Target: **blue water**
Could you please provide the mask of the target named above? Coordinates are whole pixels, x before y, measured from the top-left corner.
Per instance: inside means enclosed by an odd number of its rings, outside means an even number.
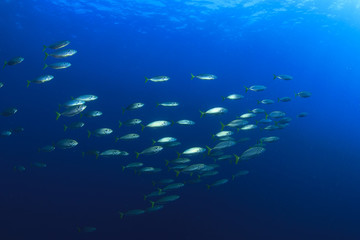
[[[1,130],[23,127],[25,132],[0,139],[0,239],[356,239],[360,239],[359,220],[359,153],[358,148],[360,96],[357,65],[360,61],[360,45],[359,4],[355,1],[214,1],[155,1],[115,1],[111,0],[93,1],[14,1],[8,0],[0,2],[0,60],[5,61],[17,56],[25,57],[24,63],[0,69],[0,81],[5,85],[0,90],[0,109],[15,107],[19,110],[14,116],[0,118]],[[236,138],[249,137],[251,141],[237,144],[226,152],[240,154],[255,143],[260,137],[274,135],[281,138],[278,142],[266,145],[266,152],[257,158],[236,165],[222,162],[219,175],[174,191],[181,199],[167,205],[160,211],[120,219],[118,212],[150,207],[149,202],[143,200],[143,195],[154,190],[151,181],[167,177],[175,178],[175,173],[166,171],[165,160],[176,158],[176,152],[195,146],[214,145],[210,136],[220,130],[219,121],[229,122],[239,115],[259,106],[256,101],[266,98],[276,99],[285,96],[293,97],[291,102],[259,107],[269,110],[282,110],[294,120],[283,130],[267,132],[257,129],[250,132],[241,132]],[[54,119],[59,104],[81,94],[96,94],[100,99],[88,104],[88,110],[101,110],[104,114],[100,118],[82,119],[87,125],[82,129],[63,132],[63,125],[76,121],[79,117]],[[140,151],[151,145],[151,140],[170,135],[177,137],[182,144],[177,148],[165,150],[157,155],[144,157],[144,164],[163,168],[161,173],[135,176],[132,171],[121,172],[121,166],[134,160],[134,151]],[[71,62],[72,67],[62,70],[42,69],[44,62],[43,46],[61,40],[72,41],[68,48],[77,49],[77,54],[65,60]],[[168,120],[191,119],[197,123],[191,127],[173,126],[159,130],[118,127],[118,121],[138,117],[146,123],[162,119]],[[81,157],[82,151],[116,148],[128,151],[131,155],[126,158],[105,158],[96,160],[93,156]],[[39,154],[38,148],[64,138],[75,138],[80,144],[72,149]],[[249,170],[250,173],[224,185],[207,190],[206,185],[222,178],[230,178],[237,170]],[[221,116],[200,118],[199,110],[203,111],[216,106],[226,107],[230,112]],[[26,88],[26,82],[42,74],[52,74],[56,77],[51,82]],[[112,136],[87,138],[87,130],[93,130],[100,127],[114,128]],[[140,133],[142,138],[133,142],[114,143],[114,137],[134,131]],[[219,77],[213,81],[190,80],[190,74],[212,73]],[[166,75],[172,78],[166,83],[144,83],[144,77]],[[143,109],[123,114],[121,108],[138,101],[146,103]],[[221,97],[231,93],[242,93],[246,98],[238,101],[222,101]],[[179,101],[180,107],[171,109],[156,107],[156,102]],[[256,84],[268,86],[264,92],[245,92],[244,87]],[[272,80],[273,74],[290,74],[294,79],[290,81]],[[308,99],[294,98],[294,92],[310,91],[313,95]],[[77,227],[96,226],[93,233],[77,233]],[[33,162],[46,162],[47,168],[32,167]],[[25,172],[14,171],[12,167],[21,165],[26,167]],[[295,116],[304,111],[309,113],[308,117],[300,119]],[[200,156],[195,161],[211,161]],[[46,63],[57,61],[49,57]]]

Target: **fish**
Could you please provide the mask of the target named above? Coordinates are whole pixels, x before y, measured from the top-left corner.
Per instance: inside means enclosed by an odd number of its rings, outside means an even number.
[[[167,179],[162,179],[158,181],[152,181],[153,185],[153,186],[158,185],[165,185],[170,184],[174,182],[174,179],[166,178]]]
[[[241,119],[237,119],[233,120],[227,124],[226,125],[221,122],[220,121],[221,126],[221,130],[222,132],[224,128],[227,127],[232,127],[234,128],[243,126],[249,123],[248,122],[248,121]]]
[[[12,135],[12,131],[8,130],[3,130],[5,131],[1,131],[0,134],[1,137],[7,137]]]
[[[128,156],[129,154],[129,153],[125,151],[121,151],[116,149],[108,149],[110,150],[106,150],[100,153],[99,156],[106,156],[104,157],[113,156]]]
[[[206,149],[201,147],[194,147],[187,149],[181,153],[182,154],[178,153],[178,157],[180,157],[181,154],[184,155],[193,155],[200,154],[206,151]]]
[[[197,78],[201,80],[212,80],[217,79],[217,76],[216,76],[212,74],[202,74],[196,75],[196,76],[191,73],[191,80],[195,78]]]
[[[240,157],[238,155],[234,155],[236,159],[235,162],[236,165],[240,159],[243,160],[248,160],[253,158],[265,152],[265,148],[261,147],[251,147],[242,153]]]
[[[154,167],[144,167],[140,169],[139,172],[144,172],[144,173],[148,172],[152,172],[156,170],[155,169]]]
[[[140,162],[132,162],[134,163],[130,163],[125,166],[122,167],[122,171],[123,171],[128,168],[135,168],[142,167],[144,164]]]
[[[277,125],[282,124],[287,124],[291,122],[293,120],[289,117],[284,117],[276,121],[276,124],[279,124]]]
[[[157,103],[156,107],[157,106],[172,107],[180,106],[179,105],[179,103],[177,102],[164,102],[162,103]]]
[[[307,91],[301,91],[303,92],[295,93],[295,97],[299,96],[299,97],[303,98],[307,98],[311,97],[312,93]]]
[[[247,125],[246,125],[240,128],[242,130],[250,130],[258,128],[257,127],[257,125],[253,124],[249,124]]]
[[[119,121],[119,128],[123,125],[129,126],[133,126],[138,125],[142,123],[142,120],[140,119],[131,119],[129,120],[128,120],[123,123],[124,122]]]
[[[81,101],[88,102],[93,101],[98,99],[98,96],[89,94],[90,95],[82,95],[78,97],[75,98],[75,100],[79,100]]]
[[[62,69],[69,68],[71,65],[71,63],[67,62],[57,62],[55,63],[49,64],[49,65],[45,63],[45,64],[43,68],[44,69],[45,69],[49,67],[53,69]]]
[[[78,105],[80,106],[76,106],[68,108],[63,112],[62,113],[56,112],[56,120],[58,120],[60,116],[72,117],[79,114],[85,110],[87,106],[85,105]]]
[[[53,78],[54,80],[54,76],[52,75],[43,75],[35,79],[30,81],[31,80],[27,80],[27,86],[28,88],[30,84],[33,83],[40,84],[51,81]]]
[[[170,164],[168,163],[175,164],[182,164],[189,163],[191,160],[188,158],[178,158],[176,159],[175,159],[171,161],[165,160],[166,161],[166,165]]]
[[[227,99],[230,100],[236,100],[243,99],[244,97],[243,95],[237,94],[231,94],[225,97],[222,97],[223,100]]]
[[[72,123],[68,126],[64,124],[64,131],[66,131],[68,129],[77,129],[81,128],[86,124],[83,122],[74,122]]]
[[[81,118],[83,116],[90,118],[98,117],[103,115],[104,114],[100,111],[96,111],[98,110],[94,111],[91,111],[87,112],[82,115],[81,114]]]
[[[219,172],[215,170],[216,171],[209,171],[205,172],[200,175],[197,176],[200,178],[214,176],[218,174],[219,174]]]
[[[162,205],[155,205],[152,207],[150,207],[146,209],[146,212],[151,212],[158,211],[162,209],[163,209],[164,206]]]
[[[77,230],[80,234],[81,232],[86,233],[91,233],[96,231],[97,229],[96,227],[86,226],[84,227],[77,227]]]
[[[281,97],[283,98],[278,98],[278,102],[290,102],[291,100],[291,98],[289,97]]]
[[[57,147],[61,149],[67,149],[72,148],[78,145],[78,142],[76,140],[70,139],[61,139],[63,140],[59,140],[56,144],[56,148]]]
[[[204,112],[200,111],[201,115],[200,117],[202,117],[206,115],[220,115],[228,112],[229,111],[225,108],[221,107],[215,107],[213,108],[212,108]]]
[[[256,92],[264,91],[267,87],[262,85],[254,85],[248,88],[245,86],[245,91],[247,92],[249,90]]]
[[[153,145],[156,143],[160,143],[160,144],[173,142],[177,141],[177,139],[173,137],[164,137],[156,141],[155,140],[151,140],[153,141]]]
[[[92,132],[89,129],[88,132],[88,137],[89,139],[92,133],[93,135],[98,137],[108,135],[112,133],[113,131],[112,129],[108,128],[101,128],[97,129]]]
[[[32,166],[40,168],[46,168],[47,166],[47,164],[45,163],[39,162],[35,162],[31,164],[33,165]]]
[[[279,137],[275,136],[271,136],[269,137],[262,137],[260,140],[261,143],[265,142],[266,143],[270,143],[275,142],[279,140]]]
[[[246,113],[239,116],[239,118],[245,119],[252,118],[256,116],[256,114],[251,112],[252,113]]]
[[[201,164],[193,164],[184,168],[180,171],[176,171],[176,176],[178,176],[180,172],[189,172],[200,171],[206,167],[206,166],[207,165],[203,164],[199,163]]]
[[[144,128],[148,127],[149,128],[156,128],[165,127],[171,125],[172,123],[168,121],[162,120],[157,120],[159,121],[154,121],[146,125],[140,125],[142,126],[142,130],[143,132]]]
[[[166,186],[162,189],[161,188],[157,189],[161,192],[162,191],[166,191],[176,189],[178,189],[186,185],[183,183],[172,183]]]
[[[283,80],[291,80],[294,78],[292,76],[288,75],[277,75],[273,74],[273,79],[275,80],[277,78]]]
[[[72,56],[76,54],[77,52],[76,50],[72,49],[61,49],[54,52],[50,53],[45,52],[45,59],[43,60],[46,60],[48,56],[50,56],[56,58],[64,58]]]
[[[269,105],[267,104],[272,104],[275,102],[273,100],[269,99],[263,99],[265,100],[258,101],[258,105],[259,104],[261,103],[262,104]]]
[[[268,124],[272,122],[274,120],[263,118],[265,119],[262,119],[256,122],[257,125],[259,123],[264,124]]]
[[[284,112],[280,111],[275,111],[271,112],[268,116],[270,116],[272,118],[281,118],[285,116],[286,114]]]
[[[158,197],[161,196],[166,195],[166,192],[165,191],[161,191],[157,190],[157,191],[152,192],[146,195],[144,195],[144,200],[146,200],[148,198]]]
[[[118,212],[120,216],[120,217],[122,220],[124,216],[131,216],[140,215],[145,213],[145,211],[141,209],[133,209],[135,210],[130,210],[124,213],[122,212]]]
[[[164,82],[170,80],[170,77],[166,76],[159,76],[150,78],[145,77],[145,83],[149,81],[156,82]]]
[[[218,186],[225,184],[228,182],[228,179],[224,178],[225,179],[221,179],[216,181],[212,184],[207,184],[207,188],[210,189],[211,187]]]
[[[307,117],[308,115],[308,113],[307,112],[304,112],[300,113],[296,116],[299,118]]]
[[[234,134],[234,132],[230,131],[221,131],[217,133],[212,136],[212,138],[216,137],[219,138],[227,136],[230,136]]]
[[[23,57],[15,57],[9,60],[4,62],[3,68],[5,68],[6,65],[11,66],[13,66],[21,63],[25,60],[24,59]]]
[[[85,103],[85,101],[73,99],[74,100],[70,100],[59,106],[62,106],[66,108],[68,108],[76,106],[84,105]]]
[[[143,154],[147,155],[156,154],[163,150],[163,147],[161,146],[154,146],[147,148],[143,150],[143,151],[139,153],[140,152],[135,152],[136,154],[136,158],[137,158],[141,155],[145,155]]]
[[[23,172],[27,169],[23,166],[19,165],[16,166],[14,166],[13,169],[14,171]]]
[[[0,87],[1,89],[4,85],[1,81],[0,83]]]
[[[39,152],[51,152],[55,150],[55,146],[53,145],[48,145],[44,146],[38,149]]]
[[[45,44],[43,47],[43,51],[47,50],[45,49],[48,48],[55,50],[65,47],[70,44],[70,41],[66,40],[62,41],[60,41],[47,46]]]
[[[221,141],[212,148],[211,148],[207,146],[206,147],[208,150],[208,155],[210,155],[211,151],[215,150],[219,150],[231,147],[237,144],[236,143],[235,141]]]
[[[188,120],[184,119],[182,120],[178,120],[176,123],[180,125],[195,125],[195,122],[191,120]]]
[[[233,175],[232,176],[232,180],[234,181],[236,177],[248,175],[246,174],[249,174],[249,171],[247,170],[241,170],[239,171]]]
[[[142,108],[145,104],[140,102],[136,102],[138,103],[134,103],[129,105],[125,108],[124,107],[122,112],[124,113],[125,111],[134,110]]]
[[[170,195],[163,197],[154,202],[152,201],[150,201],[152,209],[155,205],[156,204],[163,204],[175,201],[179,199],[181,197],[178,195]]]
[[[252,109],[252,110],[248,112],[251,112],[255,114],[262,113],[266,113],[264,109],[258,108],[254,108],[256,109]]]
[[[120,137],[116,137],[115,140],[116,143],[118,140],[132,140],[136,139],[140,137],[140,135],[135,133],[129,133],[131,134],[127,134]]]
[[[18,112],[18,109],[14,108],[8,108],[6,109],[1,112],[0,113],[1,116],[8,117],[13,115]]]

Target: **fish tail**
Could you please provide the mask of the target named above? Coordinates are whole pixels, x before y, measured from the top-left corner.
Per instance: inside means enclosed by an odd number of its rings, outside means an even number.
[[[147,195],[144,195],[144,201],[146,201],[147,197]]]
[[[155,204],[155,202],[154,201],[150,201],[151,205],[151,208],[153,208]]]
[[[202,118],[205,114],[205,112],[199,111],[201,114],[200,118]]]
[[[115,137],[115,142],[116,142],[120,139],[118,137]]]
[[[268,119],[268,115],[269,116],[265,111],[265,119]]]
[[[9,62],[5,61],[3,67],[4,69],[5,67],[8,63]]]
[[[191,73],[191,80],[196,77]]]
[[[43,69],[43,70],[47,68],[48,66],[45,62]]]
[[[205,147],[209,150],[208,151],[207,155],[210,155],[210,153],[212,149],[208,146]]]
[[[68,128],[68,126],[64,124],[64,130],[65,132]]]
[[[120,120],[119,123],[119,129],[122,125],[122,122]]]
[[[277,77],[277,75],[273,74],[273,79],[274,81]]]
[[[145,83],[149,81],[149,80],[146,76],[145,79]]]
[[[77,227],[77,232],[80,233],[81,232],[81,228],[79,227]]]
[[[162,189],[160,188],[158,188],[159,193],[163,192],[162,191]]]
[[[221,130],[222,132],[225,126],[220,120],[221,128]]]
[[[170,162],[169,160],[165,160],[166,163],[165,166],[168,166]]]
[[[207,184],[206,185],[208,190],[210,190],[211,185]]]
[[[237,133],[239,133],[240,129],[241,128],[237,128]]]
[[[123,212],[119,212],[120,218],[121,219],[123,219],[124,215],[124,213]]]
[[[180,158],[181,154],[182,153],[177,152],[177,159]]]
[[[176,170],[175,169],[176,174],[176,177],[178,177],[180,173],[180,171]]]
[[[213,133],[212,138],[214,141],[215,139],[215,135]]]
[[[156,141],[152,139],[152,144],[153,146],[156,142]]]
[[[122,166],[122,171],[126,170],[125,169],[125,166]]]
[[[256,102],[259,104],[262,102],[259,100]]]
[[[223,102],[226,98],[227,97],[222,96],[222,97]]]
[[[100,158],[99,157],[99,153],[96,153],[96,159]]]
[[[280,102],[280,98],[277,98],[278,102]]]
[[[171,125],[172,127],[175,123],[175,121],[171,120]]]
[[[244,86],[244,88],[245,87],[245,92],[246,92],[250,89],[245,86]]]
[[[141,124],[142,129],[140,130],[143,131],[144,130],[145,126],[146,125]]]
[[[82,152],[82,158],[86,157],[85,156],[85,152]]]
[[[56,120],[58,120],[61,115],[59,112],[56,112]]]
[[[46,45],[43,45],[43,51],[45,51],[47,47]]]
[[[234,154],[235,160],[235,164],[238,164],[240,157],[238,155]]]
[[[152,181],[152,185],[155,186],[156,184],[156,182],[154,181]]]
[[[140,154],[139,152],[135,152],[136,154],[136,158],[137,160]]]
[[[124,114],[126,110],[126,108],[122,107],[122,114]]]
[[[156,103],[156,107],[158,107],[160,104],[161,103]]]
[[[28,88],[31,82],[30,80],[27,80],[27,86]]]
[[[236,180],[235,179],[235,175],[232,175],[232,181]]]
[[[46,60],[49,55],[46,51],[45,54],[44,60]]]
[[[91,131],[89,130],[88,130],[88,137],[89,139],[91,135]]]

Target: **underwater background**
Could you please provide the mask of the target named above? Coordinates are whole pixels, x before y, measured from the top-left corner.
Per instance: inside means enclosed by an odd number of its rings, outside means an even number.
[[[0,90],[0,110],[15,106],[19,111],[13,116],[0,118],[1,130],[23,127],[23,132],[0,138],[0,239],[293,239],[360,239],[359,174],[359,146],[360,72],[356,69],[360,62],[360,3],[356,1],[334,0],[271,1],[253,0],[208,0],[164,1],[156,0],[136,1],[122,0],[75,1],[65,0],[41,1],[32,0],[24,1],[0,1],[0,60],[5,61],[17,56],[24,56],[24,62],[14,66],[6,66],[0,70],[0,80],[4,85]],[[167,204],[159,211],[120,218],[118,212],[151,207],[142,196],[153,191],[152,181],[170,177],[175,179],[175,172],[166,170],[165,159],[176,158],[176,152],[195,146],[214,145],[211,135],[221,130],[220,121],[225,123],[256,107],[283,111],[293,119],[287,128],[269,133],[259,129],[238,133],[237,138],[246,137],[251,139],[231,148],[230,154],[240,154],[264,136],[278,136],[280,141],[265,146],[266,150],[261,156],[238,164],[221,163],[219,175],[174,191],[181,197],[177,201]],[[59,104],[82,94],[94,94],[100,98],[87,106],[89,110],[103,111],[102,117],[83,120],[87,124],[81,129],[64,131],[63,125],[79,120],[79,117],[55,119]],[[143,162],[161,168],[160,173],[138,175],[131,171],[122,171],[122,166],[128,164],[135,151],[140,151],[152,145],[151,139],[157,139],[166,135],[176,136],[181,142],[180,146],[153,156],[145,156]],[[124,127],[118,128],[118,122],[139,116],[143,121],[192,119],[196,122],[195,126],[171,126],[165,129],[148,129],[134,128],[142,137],[136,141],[115,143],[114,137],[131,132]],[[77,54],[67,59],[73,66],[64,70],[44,69],[43,46],[69,39],[69,47],[78,50]],[[82,151],[118,148],[131,153],[128,158],[96,158],[92,156],[82,157]],[[80,143],[75,148],[44,153],[37,149],[65,138],[74,138]],[[221,178],[230,178],[235,172],[244,169],[250,174],[209,190],[205,186]],[[87,138],[87,130],[93,130],[100,127],[107,127],[114,130],[112,136]],[[203,111],[218,106],[226,107],[229,112],[220,116],[207,116],[200,118],[199,110]],[[52,74],[56,77],[48,83],[26,85],[28,81],[43,74]],[[256,101],[267,98],[275,100],[287,96],[293,99],[289,103],[276,102],[270,106],[260,106]],[[122,108],[134,102],[145,102],[144,109],[122,113]],[[212,73],[218,78],[211,81],[191,79],[191,74]],[[165,83],[145,82],[145,77],[167,75],[171,79]],[[157,102],[177,101],[181,105],[172,109],[156,107]],[[240,92],[245,98],[238,101],[223,101],[222,96]],[[245,92],[244,86],[264,85],[268,88],[262,92]],[[287,74],[293,77],[291,81],[273,80],[273,74]],[[299,91],[308,91],[313,94],[310,98],[293,97]],[[46,162],[46,168],[33,167],[33,162]],[[77,231],[86,226],[96,227],[95,231]],[[303,119],[295,117],[303,111],[309,115]],[[26,171],[17,171],[13,166],[24,166]],[[46,63],[56,62],[56,59],[48,57]]]

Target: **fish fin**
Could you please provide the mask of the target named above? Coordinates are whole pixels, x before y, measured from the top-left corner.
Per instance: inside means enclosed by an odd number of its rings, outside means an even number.
[[[191,73],[191,80],[196,77]]]
[[[68,128],[68,126],[64,124],[64,130],[65,132]]]
[[[147,197],[147,195],[144,195],[144,201],[146,201]]]
[[[268,115],[269,116],[265,111],[265,119],[268,119]]]
[[[61,115],[59,112],[56,112],[56,120],[58,120]]]
[[[160,188],[158,188],[159,193],[163,192],[162,191],[162,189]]]
[[[280,98],[277,98],[278,102],[280,102]]]
[[[274,81],[277,77],[277,75],[273,74],[273,79]]]
[[[224,125],[220,120],[221,127],[221,131],[223,131],[223,129],[224,129],[226,125]]]
[[[198,173],[198,179],[202,178],[201,177],[200,173],[199,175]]]
[[[211,138],[213,140],[215,140],[215,134],[213,134]]]
[[[126,110],[126,108],[122,107],[122,114],[124,114]]]
[[[211,185],[207,184],[206,185],[208,190],[210,190]]]
[[[180,158],[181,154],[182,153],[177,152],[177,159]]]
[[[235,175],[232,175],[232,181],[236,180],[235,179]]]
[[[153,208],[155,204],[155,202],[153,201],[149,201],[151,204],[151,208]]]
[[[81,228],[79,227],[77,227],[78,234],[79,233],[81,232]]]
[[[45,51],[47,47],[46,45],[43,45],[43,51]]]
[[[152,181],[152,185],[155,186],[156,184],[156,182],[154,181]]]
[[[259,104],[262,102],[259,100],[256,102]]]
[[[149,80],[146,76],[145,79],[145,83],[149,81]]]
[[[137,160],[140,154],[139,152],[135,152],[136,154],[136,158]]]
[[[166,164],[164,165],[168,166],[170,162],[169,160],[165,160]]]
[[[296,98],[298,94],[295,92],[295,98]]]
[[[118,212],[120,216],[120,219],[124,219],[123,218],[125,214],[122,212]]]
[[[89,139],[91,135],[91,131],[89,130],[88,130],[88,137]]]
[[[205,112],[200,111],[201,115],[200,118],[202,118],[205,114]]]
[[[238,164],[240,157],[238,155],[234,154],[235,160],[235,164]]]
[[[245,87],[245,92],[246,92],[250,89],[245,86],[244,86],[244,88]]]
[[[152,144],[153,146],[156,142],[156,141],[152,139]]]
[[[45,53],[45,57],[44,60],[46,60],[49,55],[46,51]]]
[[[125,166],[122,166],[122,171],[126,170],[125,169]]]
[[[100,158],[99,157],[99,153],[96,153],[96,159]]]
[[[241,128],[237,128],[237,133],[239,133],[240,129]]]
[[[119,123],[119,129],[122,125],[122,122],[120,120]]]
[[[82,152],[82,158],[86,157],[85,156],[85,152]]]
[[[142,129],[140,130],[143,131],[146,126],[142,124],[141,125]]]
[[[223,102],[226,98],[227,97],[222,96],[222,97]]]
[[[9,62],[5,61],[3,67],[4,69],[5,67],[8,63]]]
[[[171,125],[172,127],[175,123],[172,119],[171,121]]]
[[[174,170],[176,174],[176,177],[178,177],[180,173],[180,171],[176,170]]]
[[[209,150],[208,151],[207,155],[210,155],[210,153],[212,149],[208,146],[205,147]]]
[[[30,80],[27,80],[27,86],[28,88],[31,82]]]
[[[48,66],[45,62],[43,69],[43,70],[47,68]]]
[[[161,103],[156,103],[156,107],[158,107],[160,104]]]

